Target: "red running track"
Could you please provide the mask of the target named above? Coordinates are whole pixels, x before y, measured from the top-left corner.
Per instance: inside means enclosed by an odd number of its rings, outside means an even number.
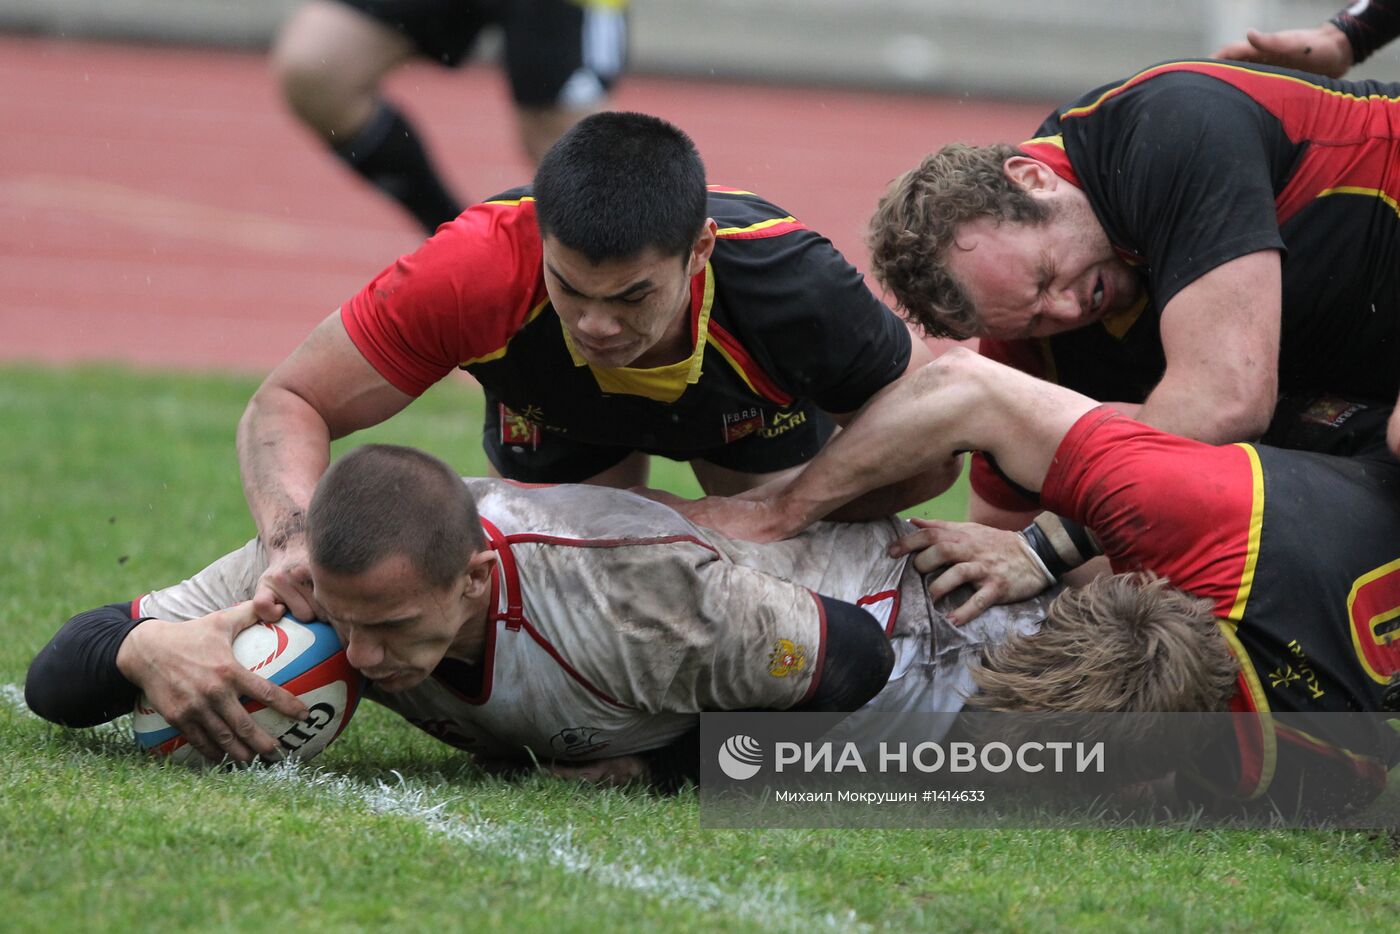
[[[113,360],[160,368],[265,371],[285,356],[312,326],[418,239],[416,227],[334,161],[283,109],[262,57],[245,53],[0,37],[0,127],[0,358],[58,362]],[[884,184],[931,149],[953,139],[981,142],[1026,138],[1051,107],[1040,105],[628,76],[614,105],[659,114],[681,125],[696,139],[713,182],[759,191],[831,238],[858,265],[865,265],[860,232]],[[486,196],[528,180],[528,166],[518,153],[508,99],[498,72],[486,66],[453,72],[422,65],[396,75],[390,92],[414,115],[451,180],[465,196]]]

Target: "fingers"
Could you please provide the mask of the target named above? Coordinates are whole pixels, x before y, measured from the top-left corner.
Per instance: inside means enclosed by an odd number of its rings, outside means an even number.
[[[1240,61],[1255,61],[1257,57],[1257,47],[1255,40],[1260,35],[1251,30],[1247,41],[1239,41],[1228,44],[1214,52],[1212,58]]]
[[[971,621],[999,601],[999,595],[996,587],[990,583],[977,591],[966,601],[947,615],[949,619],[955,626],[962,626]]]
[[[980,564],[970,562],[954,564],[930,580],[928,589],[931,599],[939,600],[965,584],[979,582],[985,575],[985,570]]]
[[[934,547],[949,539],[963,523],[932,520],[910,519],[912,523],[918,527],[918,531],[906,534],[891,544],[887,550],[890,557],[897,558],[910,553]]]
[[[247,735],[247,724],[256,727],[235,696],[229,695],[201,704],[192,704],[180,708],[167,717],[168,721],[178,729],[188,743],[199,751],[206,759],[216,763],[226,758],[239,762],[250,762],[254,756],[253,748],[240,739],[239,728]],[[246,725],[237,722],[234,707],[248,721]]]
[[[235,680],[240,694],[295,720],[304,720],[310,712],[303,702],[284,688],[245,669],[236,676]]]
[[[287,615],[288,609],[276,592],[261,581],[251,603],[255,614],[258,619],[269,622],[275,622]]]

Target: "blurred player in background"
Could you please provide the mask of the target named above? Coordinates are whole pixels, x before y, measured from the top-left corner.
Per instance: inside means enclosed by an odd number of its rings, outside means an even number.
[[[623,67],[628,43],[624,0],[310,0],[287,21],[273,47],[273,67],[291,109],[355,172],[410,212],[428,234],[461,212],[463,205],[436,168],[414,126],[380,91],[386,73],[417,56],[453,68],[466,59],[483,28],[499,25],[504,35],[503,63],[515,105],[521,142],[533,165],[574,121],[601,108]],[[457,117],[468,124],[474,117],[468,106]]]
[[[707,493],[735,493],[761,485],[811,459],[842,421],[894,381],[933,358],[927,346],[871,292],[860,273],[820,234],[753,192],[706,185],[704,166],[690,139],[675,126],[645,114],[605,112],[580,120],[545,156],[532,184],[469,208],[414,252],[395,261],[314,330],[253,396],[240,424],[238,445],[245,492],[271,561],[257,605],[268,616],[278,602],[300,619],[316,618],[301,526],[313,487],[329,461],[329,440],[383,422],[458,368],[467,369],[484,388],[487,410],[481,442],[499,476],[534,483],[595,483],[626,488],[645,484],[652,453],[687,462]],[[918,479],[843,519],[890,515],[948,488],[957,471]]]
[[[798,539],[768,545],[734,542],[696,527],[670,508],[630,493],[593,486],[524,487],[498,480],[458,478],[445,463],[414,449],[370,444],[345,455],[324,474],[310,508],[312,572],[329,620],[346,640],[348,660],[371,680],[366,694],[437,738],[488,760],[559,762],[563,769],[589,767],[582,777],[647,778],[663,786],[693,776],[695,715],[704,710],[756,710],[957,712],[973,686],[967,664],[987,642],[1032,629],[1043,618],[1046,599],[998,609],[971,627],[954,628],[934,608],[910,559],[889,559],[887,549],[912,526],[898,520],[820,525]],[[237,702],[242,693],[298,717],[299,700],[232,662],[231,637],[257,620],[249,602],[268,557],[256,540],[178,585],[74,616],[32,664],[25,693],[34,712],[68,726],[92,725],[129,712],[140,691],[208,757],[245,760],[277,749]]]
[[[1270,33],[1249,29],[1246,39],[1229,44],[1214,53],[1216,58],[1262,63],[1308,71],[1334,78],[1341,78],[1355,65],[1362,63],[1372,54],[1400,34],[1400,0],[1358,0],[1323,24],[1307,29],[1286,30]]]
[[[909,313],[935,335],[984,338],[984,353],[1105,401],[1123,402],[1141,421],[1211,443],[1259,438],[1272,422],[1280,390],[1300,395],[1297,408],[1310,408],[1324,391],[1393,406],[1400,381],[1400,86],[1368,82],[1349,83],[1263,66],[1204,61],[1167,63],[1089,93],[1051,115],[1032,139],[1019,145],[947,146],[890,186],[872,222],[873,271]],[[1316,418],[1346,423],[1359,411],[1349,403],[1322,400]],[[986,475],[974,484],[985,495]]]

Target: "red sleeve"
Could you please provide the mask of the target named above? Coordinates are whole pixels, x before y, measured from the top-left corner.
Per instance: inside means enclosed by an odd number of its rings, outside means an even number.
[[[443,227],[417,250],[398,259],[341,308],[341,319],[352,342],[383,377],[400,390],[416,397],[456,367],[498,353],[545,298],[540,241],[531,199],[477,204]]]
[[[972,489],[982,500],[999,509],[1016,512],[1037,511],[1041,504],[1033,497],[1028,496],[994,469],[984,454],[976,453],[971,456],[970,481]],[[978,343],[978,352],[984,356],[1042,379],[1055,380],[1054,364],[1048,354],[1048,345],[1042,340],[1001,340],[983,337]]]
[[[1256,487],[1262,504],[1262,481],[1253,450],[1244,445],[1215,446],[1167,434],[1101,406],[1085,414],[1066,435],[1057,450],[1040,496],[1045,507],[1092,528],[1117,571],[1143,569],[1170,579],[1177,587],[1216,601],[1218,613],[1229,612],[1245,574],[1252,539],[1257,542]]]

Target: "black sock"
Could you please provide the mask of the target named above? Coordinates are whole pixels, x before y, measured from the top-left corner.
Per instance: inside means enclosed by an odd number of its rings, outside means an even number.
[[[439,225],[456,217],[463,207],[447,189],[430,162],[427,154],[416,132],[399,111],[385,101],[380,101],[376,110],[364,127],[351,139],[332,146],[333,151],[362,177],[404,206],[431,235]]]

